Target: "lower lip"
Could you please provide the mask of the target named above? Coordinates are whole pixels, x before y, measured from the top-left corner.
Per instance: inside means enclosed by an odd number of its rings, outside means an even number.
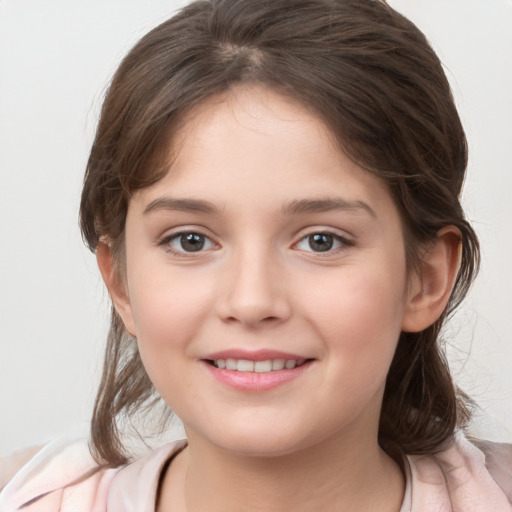
[[[313,361],[307,361],[299,367],[269,372],[242,372],[218,368],[205,361],[201,361],[207,369],[216,380],[229,387],[240,391],[251,392],[260,392],[273,389],[299,378],[311,365]]]

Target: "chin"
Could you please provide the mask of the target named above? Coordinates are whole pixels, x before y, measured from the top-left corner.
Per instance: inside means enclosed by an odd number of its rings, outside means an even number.
[[[264,424],[254,422],[248,426],[247,422],[243,427],[239,424],[235,424],[235,428],[220,426],[198,435],[206,442],[224,451],[238,456],[271,458],[285,456],[305,449],[317,443],[319,439],[313,439],[305,432],[288,428],[282,424],[277,425],[268,422]]]

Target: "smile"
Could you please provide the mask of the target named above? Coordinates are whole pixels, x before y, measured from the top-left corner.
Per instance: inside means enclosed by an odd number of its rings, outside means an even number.
[[[200,360],[204,367],[213,378],[224,386],[238,391],[254,393],[258,393],[273,389],[300,378],[305,373],[313,366],[316,359],[307,357],[306,354],[296,354],[270,349],[250,350],[234,348],[205,354]]]
[[[292,359],[271,359],[260,361],[255,361],[244,359],[235,359],[230,358],[226,359],[219,359],[208,361],[216,368],[242,372],[266,373],[285,369],[290,370],[303,365],[307,361],[303,359],[296,360]]]

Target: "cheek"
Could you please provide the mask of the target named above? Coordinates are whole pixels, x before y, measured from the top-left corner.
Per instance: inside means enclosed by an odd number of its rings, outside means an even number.
[[[370,268],[367,272],[347,273],[337,279],[325,284],[323,293],[317,288],[315,293],[311,296],[305,308],[320,337],[324,340],[325,349],[337,366],[341,374],[358,374],[360,378],[375,378],[380,381],[387,373],[399,338],[404,307],[404,299],[405,279],[403,269],[394,273],[390,267],[382,272],[372,272]]]
[[[141,355],[145,364],[158,367],[172,362],[173,358],[166,358],[165,355],[177,350],[190,349],[189,345],[195,337],[203,322],[204,317],[211,308],[211,296],[202,276],[172,272],[169,268],[158,271],[153,267],[148,267],[154,270],[137,273],[132,273],[132,279],[130,283],[130,301]]]
[[[156,390],[172,410],[182,410],[174,401],[181,396],[183,387],[189,390],[187,396],[194,392],[193,383],[190,379],[190,364],[194,362],[194,341],[202,323],[202,318],[209,302],[203,287],[194,286],[193,283],[169,279],[149,279],[140,281],[133,287],[132,304],[138,346],[141,359],[148,375]]]

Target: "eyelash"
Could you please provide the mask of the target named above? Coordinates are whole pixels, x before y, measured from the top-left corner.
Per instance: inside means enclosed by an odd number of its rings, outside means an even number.
[[[331,237],[334,243],[339,243],[338,247],[330,248],[324,251],[318,251],[308,250],[302,249],[306,252],[312,253],[316,255],[316,257],[328,256],[339,252],[347,249],[350,247],[354,246],[354,242],[339,234],[328,230],[320,230],[311,232],[302,237],[294,246],[298,246],[300,244],[304,242],[308,243],[307,240],[319,235],[324,236]]]
[[[196,254],[203,252],[203,247],[198,251],[188,251],[182,250],[182,251],[174,249],[171,244],[175,240],[177,240],[181,238],[186,235],[195,235],[203,238],[205,243],[209,243],[212,246],[218,245],[210,239],[211,238],[197,231],[191,230],[185,230],[187,231],[182,231],[168,235],[161,239],[158,244],[160,246],[164,246],[166,251],[174,256],[179,257],[195,257]]]
[[[204,245],[197,251],[176,250],[170,243],[181,238],[187,235],[197,236],[203,238],[203,244],[208,244],[207,250],[217,245],[211,238],[198,231],[190,230],[184,230],[166,236],[159,241],[158,246],[164,246],[166,251],[176,257],[197,257],[200,253],[204,252]],[[334,232],[327,230],[320,230],[310,232],[301,237],[299,241],[292,246],[296,247],[304,242],[308,243],[308,239],[311,244],[311,237],[320,236],[332,237],[333,244],[338,244],[338,246],[333,248],[331,247],[324,251],[319,251],[300,249],[304,252],[314,254],[318,257],[326,257],[354,246],[354,242]]]

